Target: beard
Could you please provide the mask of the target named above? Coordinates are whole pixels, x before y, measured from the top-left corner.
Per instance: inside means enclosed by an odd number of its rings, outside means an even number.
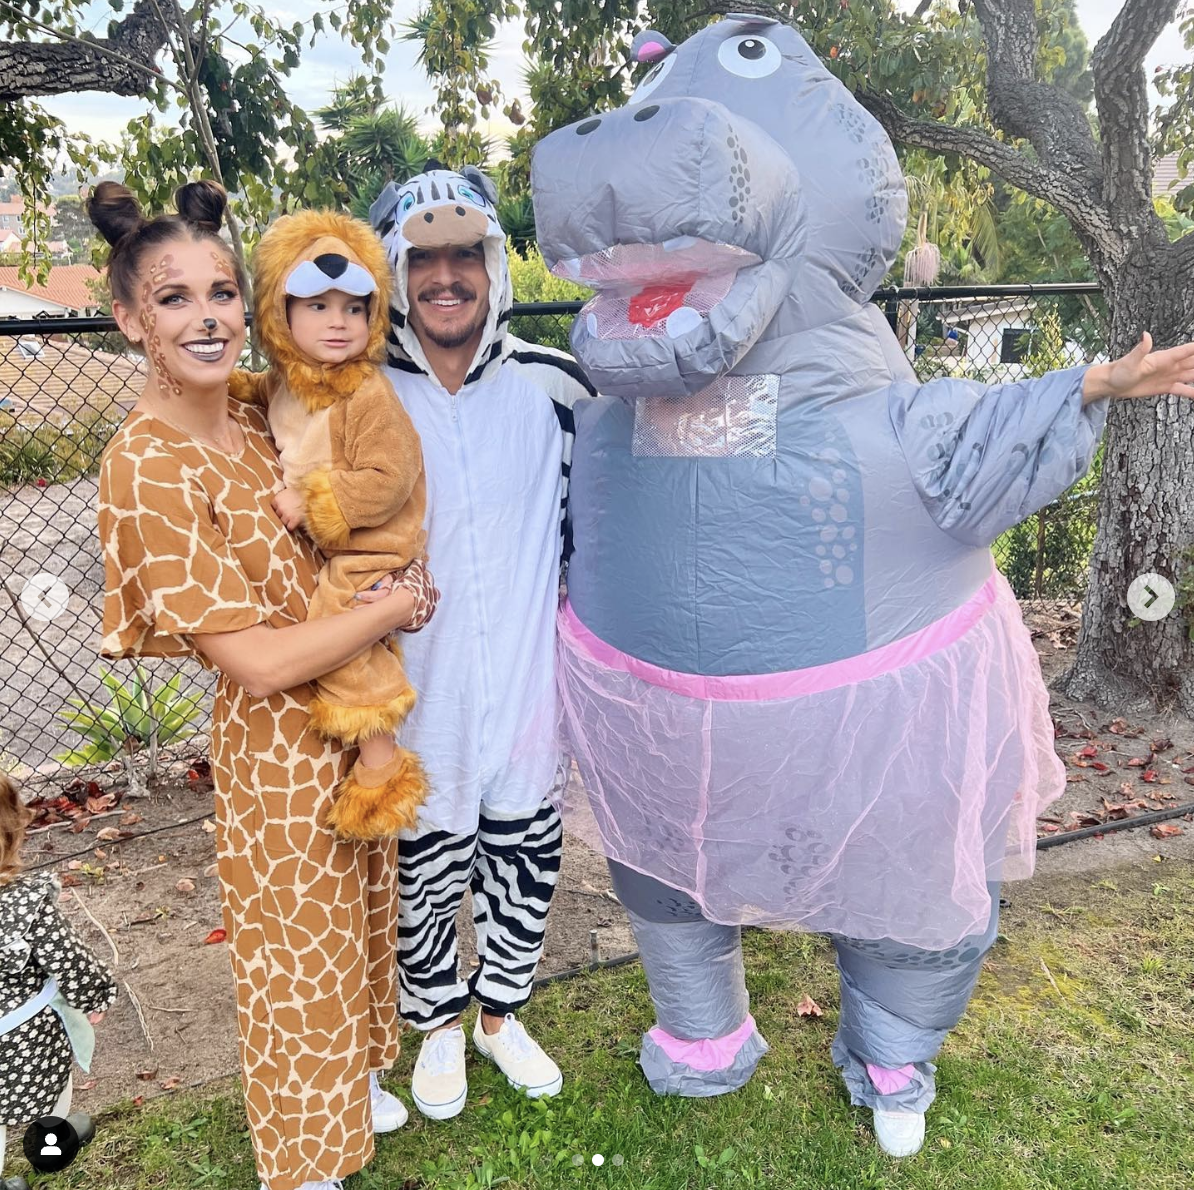
[[[468,287],[458,282],[444,290],[428,290],[420,295],[412,310],[416,330],[441,349],[452,350],[466,345],[484,325],[489,309],[479,303],[473,319],[465,326],[449,331],[440,331],[430,326],[422,316],[419,303],[439,297],[451,296],[463,300],[476,300],[476,294]]]

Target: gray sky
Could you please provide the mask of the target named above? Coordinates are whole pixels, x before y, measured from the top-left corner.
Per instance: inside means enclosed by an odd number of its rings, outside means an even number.
[[[71,131],[84,132],[98,138],[115,140],[129,119],[145,112],[145,101],[92,93],[82,93],[43,100],[46,109],[60,117]],[[324,35],[312,49],[305,50],[299,72],[290,82],[291,94],[298,104],[307,110],[324,105],[332,88],[360,68],[358,56],[340,40]],[[435,97],[423,71],[416,64],[414,46],[398,41],[388,54],[384,78],[388,95],[417,113],[430,130],[436,123],[430,109]],[[508,24],[500,30],[490,70],[502,86],[506,101],[519,94],[527,107],[522,74],[526,64],[522,48],[522,27]],[[1122,0],[1076,0],[1079,19],[1092,47],[1111,24]],[[1146,64],[1150,76],[1155,66],[1181,62],[1186,56],[1176,22],[1163,32]],[[318,6],[309,0],[290,0],[285,8],[276,8],[277,16],[288,23],[307,17]],[[101,33],[111,15],[108,4],[96,0],[89,6],[95,32]],[[398,0],[393,9],[398,20],[410,19],[419,7],[417,0]],[[513,129],[498,111],[488,130],[495,137],[505,137]],[[242,22],[245,40],[252,34]]]

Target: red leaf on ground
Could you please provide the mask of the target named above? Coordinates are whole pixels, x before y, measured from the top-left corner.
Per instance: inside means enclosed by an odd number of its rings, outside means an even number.
[[[801,1016],[815,1016],[819,1017],[823,1015],[822,1010],[817,1003],[806,994],[801,1000],[796,1007],[797,1014]]]
[[[1106,729],[1113,734],[1120,734],[1129,728],[1126,720],[1117,717]]]
[[[71,825],[69,833],[78,834],[85,830],[92,820],[88,817],[83,817],[75,820]]]
[[[100,786],[93,780],[86,783],[86,792],[89,797],[100,795]]]
[[[139,1095],[133,1098],[132,1102],[134,1106],[139,1107],[143,1105],[144,1101],[144,1095]]]
[[[1157,839],[1166,839],[1184,834],[1184,829],[1176,824],[1172,823],[1159,823],[1152,826],[1150,830],[1150,835]]]
[[[111,793],[98,796],[94,796],[86,798],[86,807],[89,812],[93,814],[98,814],[112,808],[115,803],[115,798]]]
[[[1099,756],[1099,749],[1094,745],[1087,745],[1078,751],[1077,756],[1085,758],[1093,758]]]
[[[1069,774],[1066,779],[1067,783],[1081,783],[1087,781],[1087,776],[1080,774]]]
[[[1097,815],[1090,813],[1076,813],[1073,817],[1073,827],[1084,827],[1101,825],[1104,820]]]
[[[225,942],[227,937],[226,931],[222,926],[211,931],[204,941],[205,945],[221,943]]]
[[[70,873],[60,876],[60,882],[63,888],[67,888],[78,887],[81,883],[79,878]]]
[[[1061,828],[1059,824],[1048,822],[1040,822],[1038,825],[1041,830],[1047,833],[1057,833]]]
[[[1091,767],[1100,772],[1105,772],[1110,771],[1110,766],[1103,762],[1099,761],[1096,761],[1092,763]]]
[[[1172,747],[1171,739],[1160,737],[1152,740],[1150,746],[1153,753],[1157,753],[1165,751]]]
[[[1158,782],[1158,773],[1154,770],[1149,769],[1142,773],[1141,778],[1142,781],[1152,784]]]
[[[1135,793],[1135,788],[1129,783],[1124,783],[1120,784],[1119,792],[1122,797],[1132,798]]]
[[[1140,757],[1132,757],[1127,762],[1127,767],[1145,767],[1148,762],[1146,758]]]

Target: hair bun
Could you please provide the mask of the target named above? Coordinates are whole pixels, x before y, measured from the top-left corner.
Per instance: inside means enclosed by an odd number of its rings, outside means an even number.
[[[208,179],[187,183],[178,189],[175,195],[176,208],[180,216],[187,222],[207,231],[218,232],[221,228],[228,201],[226,192],[222,186]]]
[[[95,187],[86,200],[86,212],[91,222],[109,245],[114,246],[130,233],[138,230],[147,223],[139,204],[131,191],[122,184],[105,180]]]

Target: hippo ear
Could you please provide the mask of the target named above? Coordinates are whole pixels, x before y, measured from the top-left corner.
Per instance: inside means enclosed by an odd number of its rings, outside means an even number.
[[[468,165],[459,172],[478,189],[492,206],[497,207],[498,194],[495,183],[476,166]]]
[[[654,63],[661,60],[673,51],[676,47],[666,36],[653,29],[647,29],[636,35],[631,46],[631,60],[638,63]]]

